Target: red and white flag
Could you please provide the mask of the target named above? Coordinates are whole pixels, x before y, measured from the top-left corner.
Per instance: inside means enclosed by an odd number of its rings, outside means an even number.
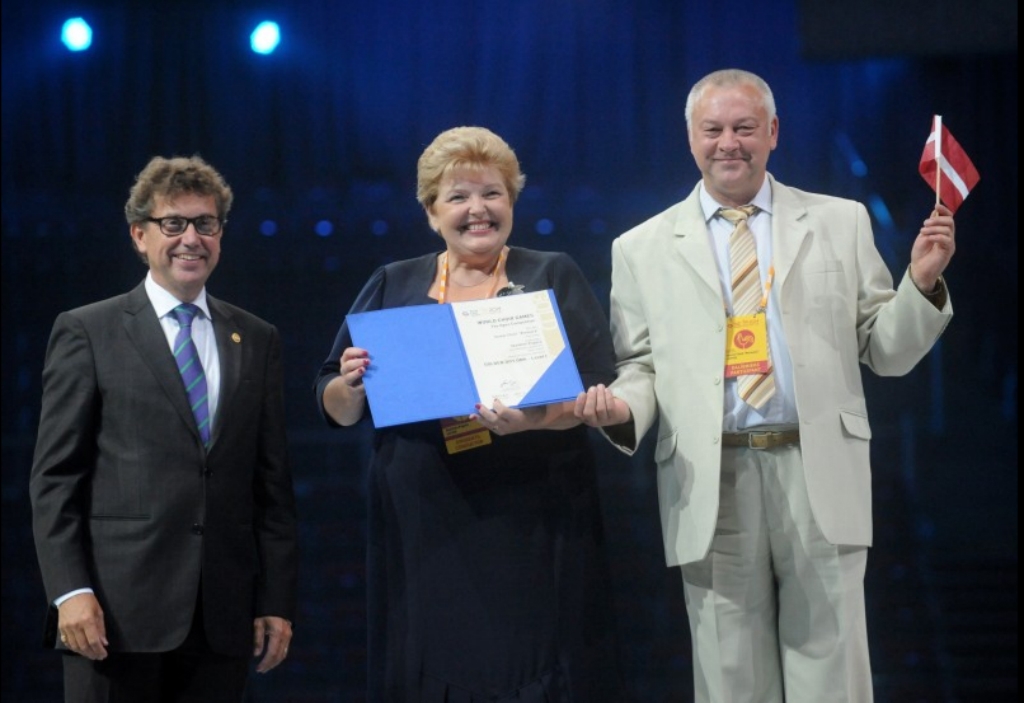
[[[964,200],[980,179],[980,175],[960,145],[942,123],[942,117],[936,114],[933,118],[933,127],[924,147],[919,166],[919,171],[925,180],[935,191],[939,200],[955,213]]]

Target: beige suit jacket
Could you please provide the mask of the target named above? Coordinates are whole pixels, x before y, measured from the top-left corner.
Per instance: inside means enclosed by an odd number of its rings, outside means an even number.
[[[869,442],[871,435],[860,372],[860,362],[882,376],[906,375],[933,345],[953,315],[948,297],[941,311],[920,293],[906,274],[895,291],[890,273],[875,246],[868,214],[862,203],[788,188],[770,177],[773,198],[772,247],[776,274],[772,304],[779,304],[792,362],[806,482],[814,516],[827,539],[834,544],[870,546],[872,540]],[[725,308],[718,274],[696,188],[686,199],[618,237],[613,243],[610,321],[618,362],[613,392],[628,403],[633,414],[632,438],[610,427],[606,436],[629,455],[646,432],[658,421],[655,455],[666,561],[672,566],[700,560],[708,553],[718,515],[724,394]]]

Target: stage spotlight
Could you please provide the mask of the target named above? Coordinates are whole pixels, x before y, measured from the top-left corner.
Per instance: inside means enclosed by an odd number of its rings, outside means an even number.
[[[542,236],[547,236],[552,234],[555,228],[553,221],[547,218],[542,218],[536,222],[535,227],[536,232]]]
[[[277,48],[280,42],[280,29],[276,22],[268,21],[264,21],[259,24],[252,33],[250,38],[251,42],[251,47],[254,52],[261,54],[270,54]]]
[[[61,36],[61,40],[70,51],[83,51],[89,48],[92,42],[92,30],[88,23],[81,17],[76,17],[67,20],[62,27]]]

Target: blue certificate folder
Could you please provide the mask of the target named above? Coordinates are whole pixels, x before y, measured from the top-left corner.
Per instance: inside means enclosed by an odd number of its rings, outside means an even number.
[[[493,399],[481,399],[455,316],[463,303],[421,305],[350,314],[347,321],[354,345],[368,350],[371,362],[363,379],[374,424],[377,428],[473,413],[477,402],[490,406]],[[515,407],[542,405],[573,399],[584,389],[553,292],[543,290],[550,298],[564,347]]]

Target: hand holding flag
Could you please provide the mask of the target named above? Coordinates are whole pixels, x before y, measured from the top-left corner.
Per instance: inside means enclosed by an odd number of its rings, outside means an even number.
[[[954,214],[964,200],[980,179],[980,175],[967,155],[942,122],[941,116],[934,115],[932,130],[926,142],[919,166],[919,171],[924,179],[936,191],[936,204],[943,202]]]

